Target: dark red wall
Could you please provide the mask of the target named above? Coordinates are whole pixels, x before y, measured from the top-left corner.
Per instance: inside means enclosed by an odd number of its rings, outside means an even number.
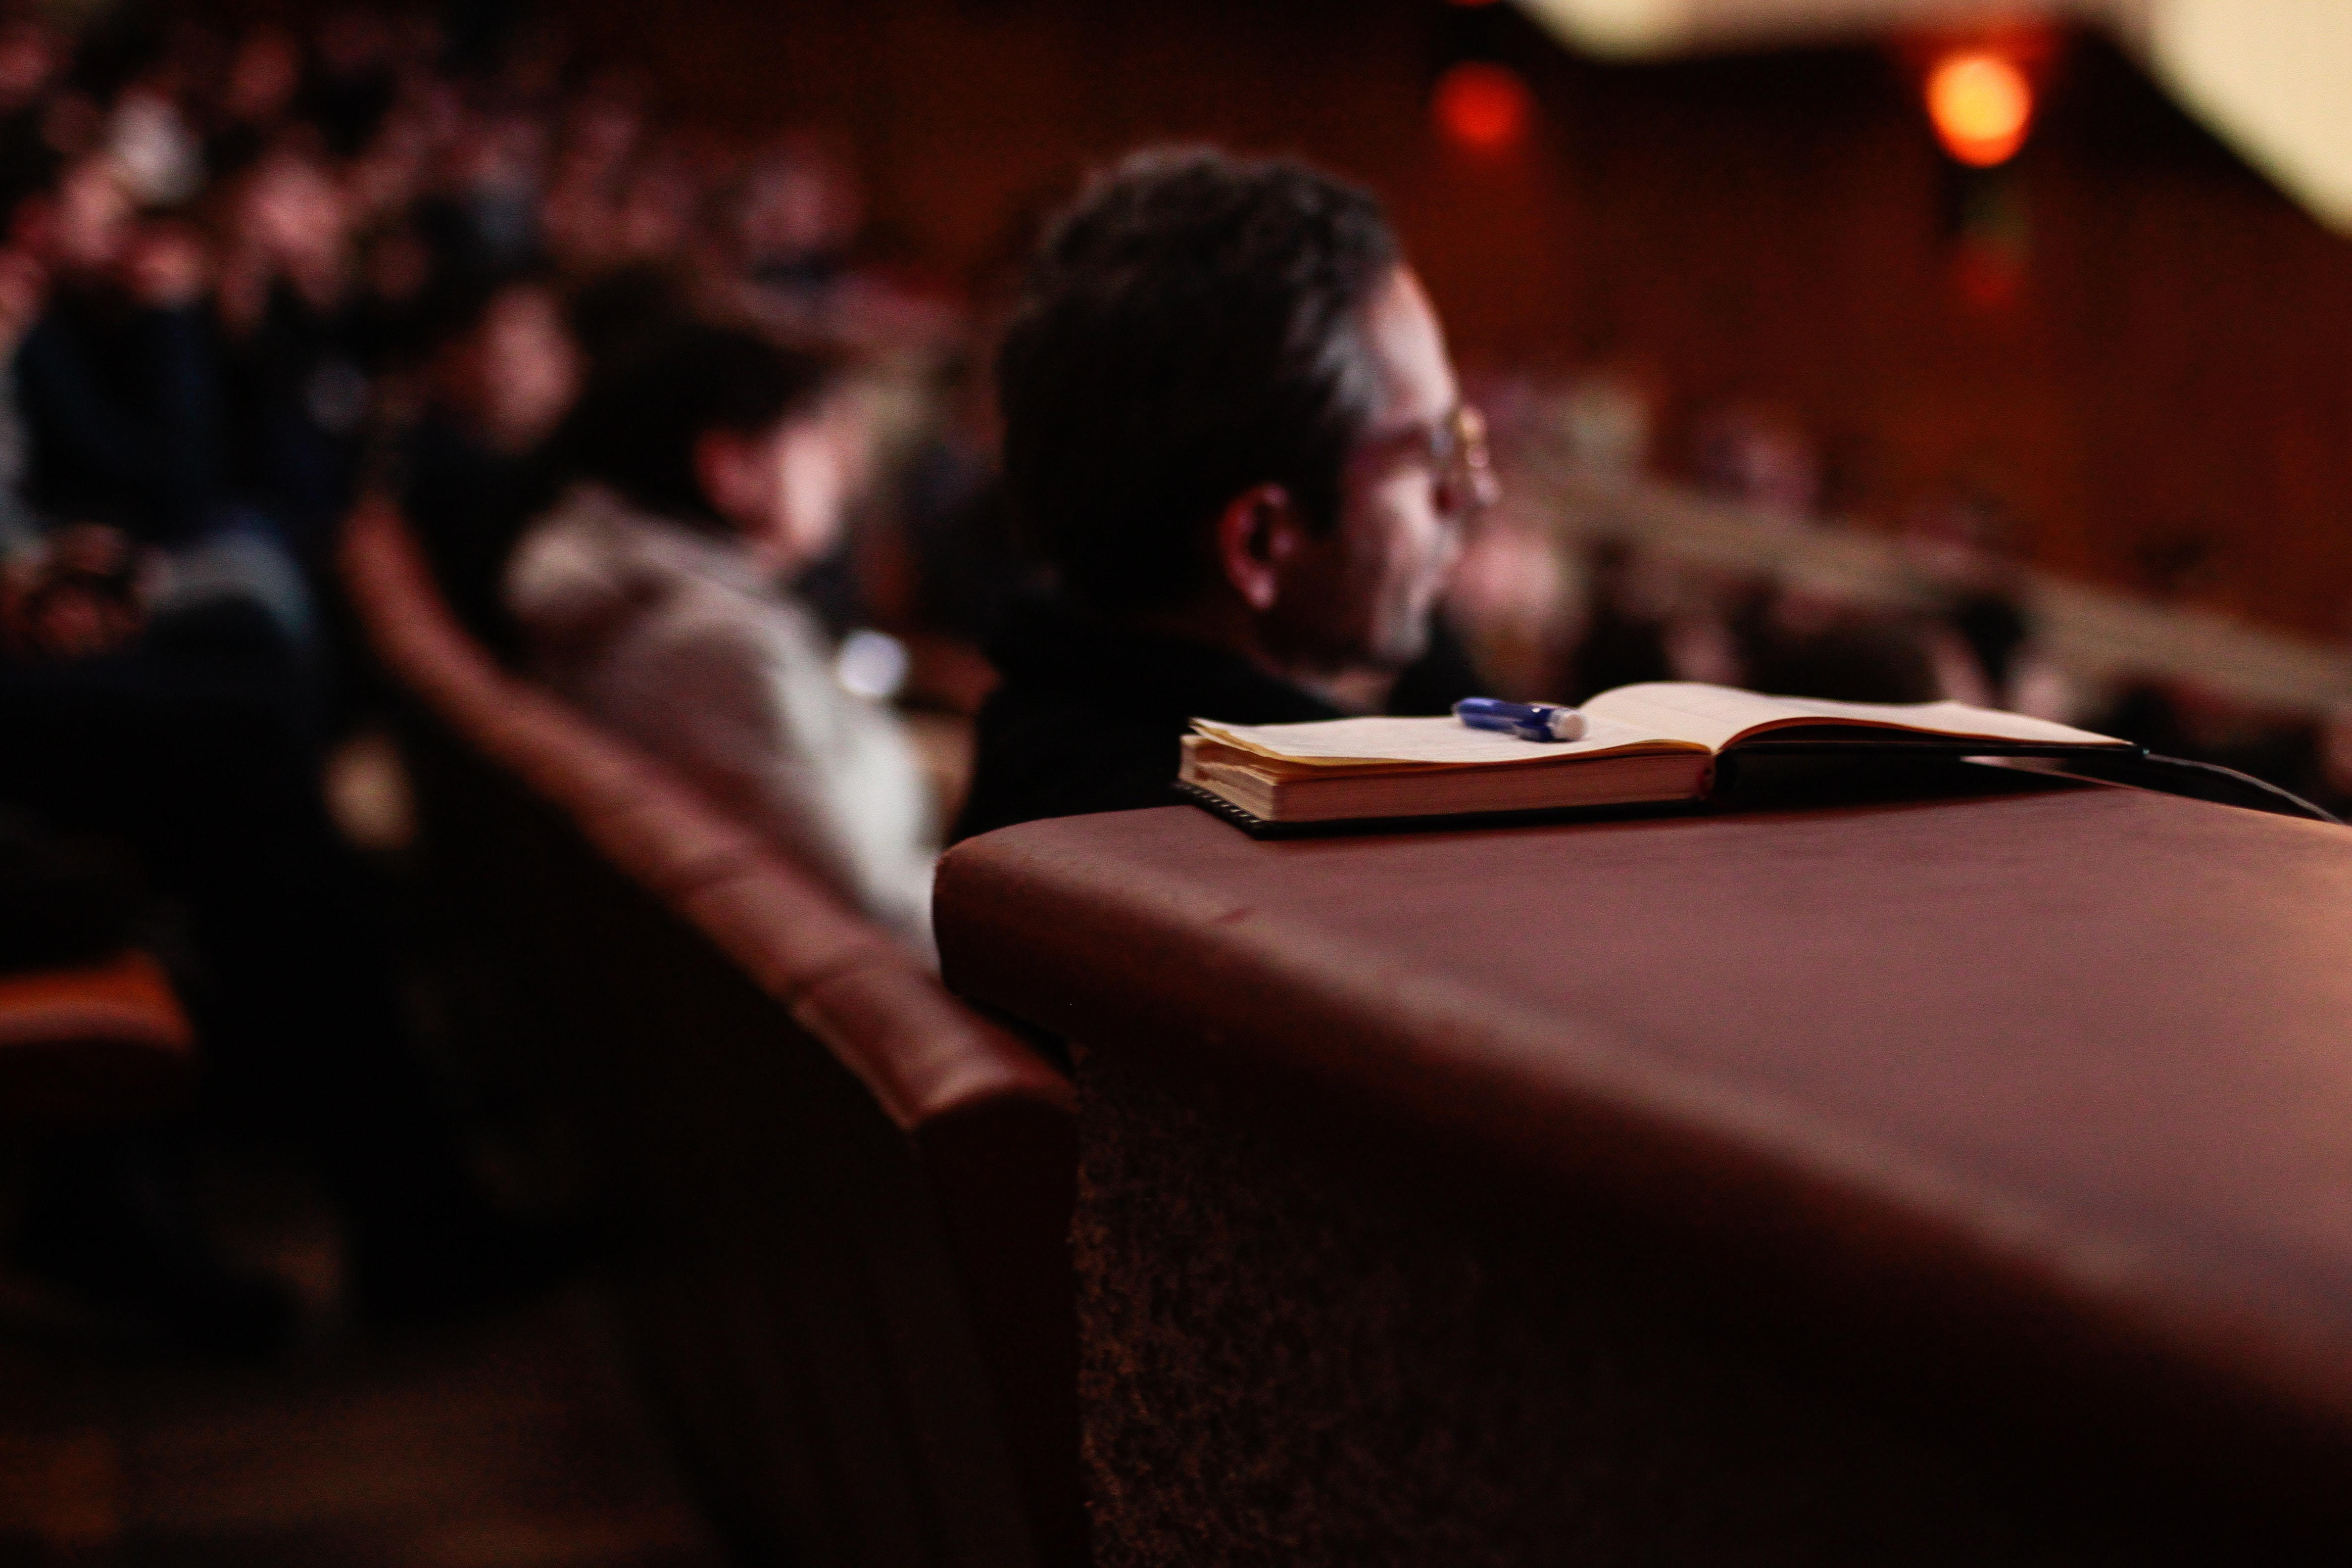
[[[2104,41],[2074,38],[2063,47],[2036,136],[2005,178],[2026,223],[2026,268],[2009,304],[1971,305],[1953,279],[1955,186],[1895,52],[1871,47],[1608,68],[1571,58],[1504,5],[1467,12],[1430,0],[1220,0],[1149,5],[1136,0],[576,0],[571,9],[593,44],[651,67],[680,106],[732,127],[815,124],[845,131],[868,174],[878,227],[892,248],[953,274],[997,252],[1012,216],[1058,193],[1085,163],[1149,137],[1181,135],[1309,153],[1386,192],[1468,362],[1559,368],[1611,357],[1652,374],[1668,396],[1667,458],[1679,457],[1690,411],[1730,397],[1769,401],[1819,433],[1831,459],[1835,500],[1882,519],[1948,480],[1995,490],[2015,509],[2021,544],[2049,565],[2123,584],[2150,582],[2152,559],[2209,552],[2193,594],[2285,626],[2336,635],[2352,627],[2352,246],[2324,231],[2191,124]],[[1539,132],[1521,156],[1484,164],[1448,153],[1429,130],[1424,97],[1446,52],[1470,40],[1518,64],[1538,88]]]

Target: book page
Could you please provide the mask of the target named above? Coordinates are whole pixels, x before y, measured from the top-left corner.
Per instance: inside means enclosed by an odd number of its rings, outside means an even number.
[[[2033,718],[1948,701],[1915,704],[1875,704],[1771,696],[1701,683],[1653,682],[1621,688],[1596,696],[1583,706],[1589,721],[1603,720],[1687,740],[1718,752],[1734,742],[1775,728],[1833,724],[1872,729],[1895,729],[1929,735],[2027,744],[2119,746],[2113,738]]]
[[[1666,752],[1694,749],[1689,742],[1588,714],[1588,734],[1574,742],[1539,742],[1467,726],[1450,717],[1370,717],[1276,725],[1225,724],[1200,718],[1192,721],[1196,731],[1235,748],[1295,763],[1321,767],[1520,763],[1566,761],[1573,758],[1636,751]]]

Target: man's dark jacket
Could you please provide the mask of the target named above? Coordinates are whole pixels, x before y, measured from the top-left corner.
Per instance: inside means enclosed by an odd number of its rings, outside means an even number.
[[[1344,716],[1327,701],[1266,673],[1238,654],[1113,623],[1062,603],[1033,601],[1015,609],[988,649],[1003,680],[980,712],[973,785],[954,835],[957,839],[1033,819],[1174,804],[1181,741],[1194,716],[1247,724],[1310,721]],[[1441,628],[1431,658],[1402,679],[1392,710],[1436,710],[1475,688],[1461,649]]]

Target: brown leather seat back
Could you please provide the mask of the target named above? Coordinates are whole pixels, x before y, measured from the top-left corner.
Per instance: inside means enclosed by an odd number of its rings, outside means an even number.
[[[1068,1081],[1021,1041],[955,1000],[891,941],[654,763],[499,668],[450,619],[400,518],[368,509],[349,524],[343,574],[372,646],[409,707],[404,721],[454,1013],[516,1060],[575,1142],[601,1214],[614,1227],[625,1329],[659,1408],[719,1523],[758,1558],[809,1563],[1069,1563],[1084,1558],[1077,1500],[1071,1280],[1066,1244],[1076,1148]]]
[[[177,1101],[190,1089],[194,1072],[194,1033],[166,975],[152,955],[130,950],[100,964],[0,975],[0,1128],[25,1129],[117,1124],[153,1113]]]

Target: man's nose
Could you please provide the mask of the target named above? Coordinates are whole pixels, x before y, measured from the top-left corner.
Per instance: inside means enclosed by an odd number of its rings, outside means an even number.
[[[1479,511],[1488,510],[1499,502],[1502,493],[1499,479],[1490,467],[1479,466],[1471,471],[1468,486],[1471,495],[1471,510]]]

